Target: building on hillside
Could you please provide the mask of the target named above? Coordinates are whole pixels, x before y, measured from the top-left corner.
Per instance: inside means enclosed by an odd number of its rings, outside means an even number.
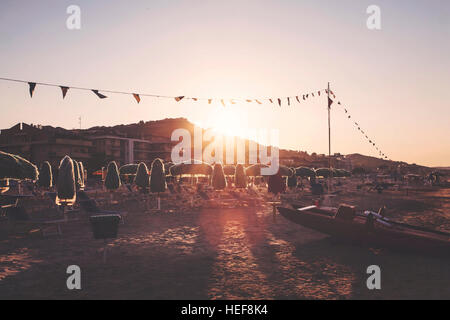
[[[156,158],[160,158],[166,161],[170,161],[172,146],[174,145],[169,138],[147,134],[145,139],[139,138],[139,134],[125,133],[109,128],[99,128],[84,130],[69,130],[47,126],[37,126],[20,123],[10,128],[0,131],[0,150],[22,156],[39,166],[45,161],[49,161],[53,168],[57,168],[62,158],[67,155],[78,161],[82,161],[88,169],[95,170],[104,166],[110,161],[115,160],[119,166],[123,164],[145,162],[148,166]]]
[[[93,146],[92,141],[84,137],[61,128],[45,127],[33,125],[29,125],[24,123],[20,123],[10,128],[0,131],[0,150],[21,156],[29,160],[33,163],[39,166],[45,161],[49,161],[52,167],[58,167],[61,159],[66,155],[68,155],[75,159],[85,163],[89,160]]]

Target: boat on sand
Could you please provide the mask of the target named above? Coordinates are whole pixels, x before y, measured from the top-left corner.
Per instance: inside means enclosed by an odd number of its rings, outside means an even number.
[[[330,207],[322,207],[313,205],[306,207],[277,207],[280,214],[287,219],[295,223],[351,243],[368,246],[386,248],[423,254],[428,254],[437,255],[443,257],[450,257],[450,234],[448,233],[392,221],[378,213],[367,211],[361,213],[357,213],[354,207],[342,205],[338,208]]]

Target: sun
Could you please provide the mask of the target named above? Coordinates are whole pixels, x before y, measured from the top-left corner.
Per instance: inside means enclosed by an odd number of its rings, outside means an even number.
[[[221,105],[213,108],[205,121],[204,125],[209,128],[211,128],[216,131],[216,132],[225,136],[237,136],[245,138],[249,137],[248,136],[248,115],[244,108],[240,108],[237,104],[230,106],[224,107]]]

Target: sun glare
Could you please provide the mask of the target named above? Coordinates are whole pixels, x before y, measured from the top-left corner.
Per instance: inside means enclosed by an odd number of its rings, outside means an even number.
[[[222,106],[213,108],[205,121],[204,126],[206,128],[213,128],[216,132],[225,136],[237,136],[245,138],[249,137],[248,127],[249,127],[248,119],[248,115],[246,111],[241,108],[237,104],[232,106],[222,107]]]

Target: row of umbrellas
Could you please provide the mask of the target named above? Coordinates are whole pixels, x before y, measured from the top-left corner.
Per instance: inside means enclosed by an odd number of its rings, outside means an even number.
[[[290,168],[286,166],[280,165],[279,170],[281,176],[288,177],[296,176],[301,177],[322,177],[327,178],[331,176],[336,177],[347,177],[351,175],[349,171],[342,169],[334,169],[324,168],[314,169],[306,167]],[[166,174],[169,174],[173,176],[190,175],[205,175],[203,176],[211,175],[213,171],[213,166],[198,160],[194,160],[192,161],[184,162],[179,164],[167,163],[165,165]],[[262,168],[268,168],[269,166],[262,164],[255,164],[246,168],[245,171],[246,176],[262,176],[261,171]],[[120,167],[119,171],[121,175],[135,175],[139,164],[128,164]],[[236,166],[232,165],[224,165],[223,169],[225,176],[234,176],[235,174]]]

